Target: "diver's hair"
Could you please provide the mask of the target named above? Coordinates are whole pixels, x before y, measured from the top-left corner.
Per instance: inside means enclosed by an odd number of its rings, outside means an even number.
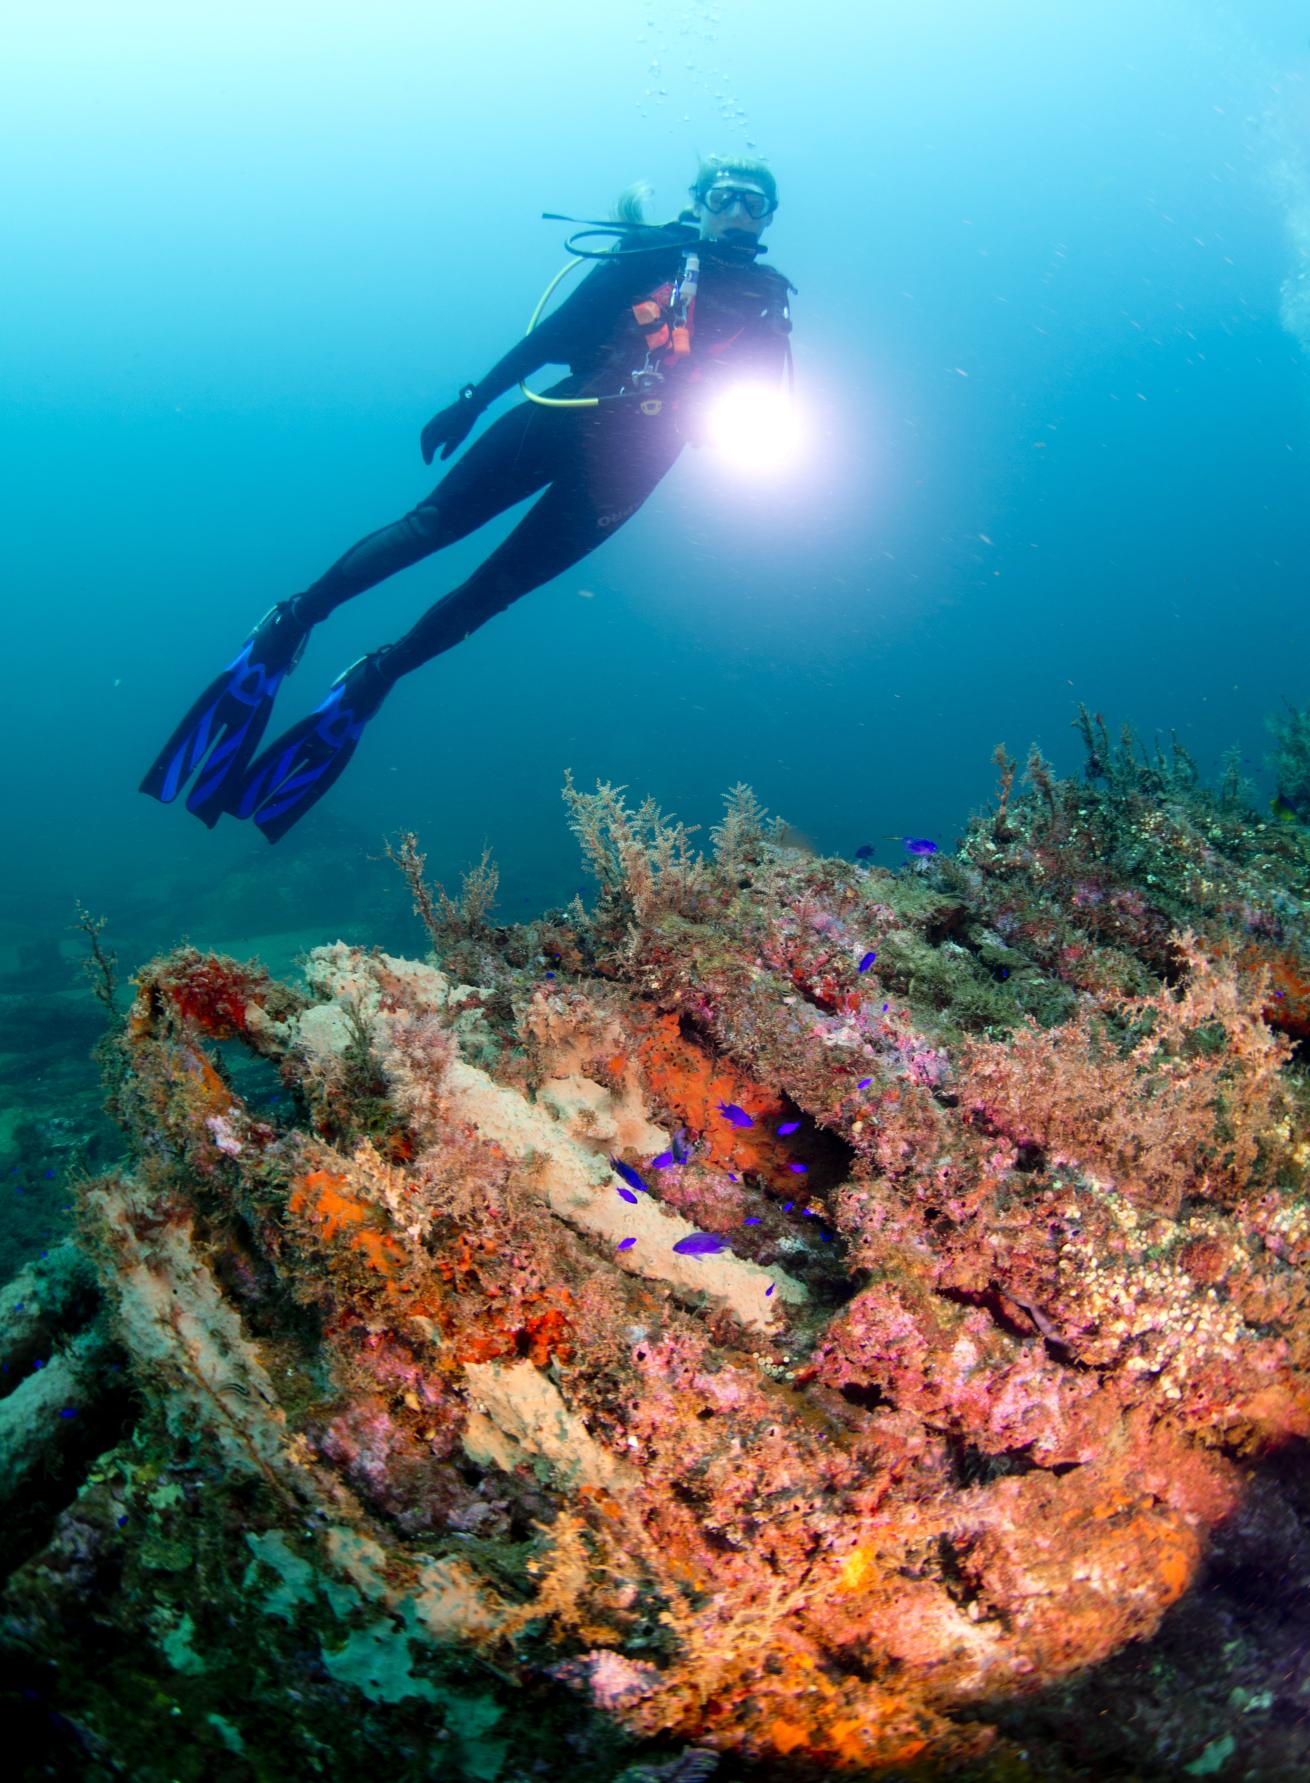
[[[733,174],[760,184],[773,208],[778,202],[776,179],[770,168],[758,156],[700,156],[697,177],[688,192],[694,202],[701,202],[708,187],[724,174]],[[611,207],[611,221],[637,227],[646,221],[645,206],[653,197],[653,189],[647,180],[636,180],[623,189]],[[690,210],[682,210],[677,219],[681,222],[695,222],[695,213]]]
[[[625,187],[613,204],[611,212],[612,220],[620,224],[639,225],[645,221],[645,205],[653,196],[653,189],[646,180],[638,180]]]
[[[760,184],[767,196],[771,206],[776,207],[778,200],[776,179],[771,170],[761,158],[749,156],[729,156],[712,155],[700,157],[696,180],[689,190],[694,202],[702,202],[707,188],[724,174],[733,174]]]

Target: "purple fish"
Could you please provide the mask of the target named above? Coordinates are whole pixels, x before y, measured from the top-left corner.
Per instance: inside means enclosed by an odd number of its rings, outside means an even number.
[[[636,1242],[635,1236],[628,1236],[618,1242],[616,1249],[621,1251],[632,1247]]]
[[[774,1291],[775,1284],[771,1283],[766,1290],[766,1297],[770,1296]]]
[[[928,856],[937,853],[937,844],[927,838],[905,837],[902,842],[908,852],[917,856]]]
[[[626,1202],[634,1205],[638,1203],[638,1196],[628,1189],[623,1187],[618,1187],[616,1191],[622,1199]]]
[[[869,1086],[873,1081],[871,1077],[866,1077],[857,1083],[857,1089],[862,1089]]]
[[[673,1166],[676,1161],[672,1151],[665,1151],[653,1158],[650,1164],[650,1168],[661,1170]]]
[[[875,951],[868,951],[863,956],[859,962],[857,969],[859,973],[867,972],[878,956]]]
[[[631,1166],[619,1158],[611,1156],[609,1160],[613,1169],[630,1187],[639,1191],[648,1192],[647,1186],[638,1172]]]
[[[740,1128],[745,1128],[754,1126],[754,1120],[744,1109],[733,1103],[726,1103],[721,1101],[718,1105],[719,1111],[733,1125]]]
[[[675,1253],[692,1256],[701,1256],[715,1253],[727,1247],[728,1239],[716,1234],[697,1231],[676,1242],[672,1248]]]
[[[801,1174],[807,1173],[808,1166],[802,1163],[794,1162],[788,1163],[788,1168],[792,1173]]]
[[[798,1130],[801,1124],[800,1120],[796,1120],[781,1124],[777,1127],[776,1131],[779,1136],[786,1136]]]

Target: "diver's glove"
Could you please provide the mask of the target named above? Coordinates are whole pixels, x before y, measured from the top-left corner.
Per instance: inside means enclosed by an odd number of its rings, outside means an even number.
[[[461,389],[458,400],[434,416],[422,430],[420,442],[424,464],[431,464],[436,448],[442,445],[441,458],[445,461],[462,444],[484,410],[484,405],[477,397],[474,385],[468,384]]]

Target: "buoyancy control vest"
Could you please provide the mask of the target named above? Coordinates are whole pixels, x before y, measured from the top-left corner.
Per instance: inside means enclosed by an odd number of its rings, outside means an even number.
[[[796,288],[775,269],[757,264],[734,267],[731,280],[714,278],[707,293],[701,290],[701,253],[696,244],[687,249],[677,274],[632,303],[623,319],[609,359],[612,367],[626,373],[624,393],[633,395],[644,414],[659,414],[666,406],[678,409],[682,395],[714,373],[742,337],[786,337],[792,330],[788,295]]]

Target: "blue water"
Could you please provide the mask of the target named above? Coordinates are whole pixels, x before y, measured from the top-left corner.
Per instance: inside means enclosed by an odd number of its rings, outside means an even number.
[[[564,772],[623,783],[707,831],[738,779],[829,852],[910,833],[950,841],[991,790],[996,742],[1076,768],[1075,703],[1181,738],[1206,770],[1235,742],[1264,796],[1265,718],[1309,698],[1310,390],[1310,245],[1310,27],[1297,4],[1193,0],[789,6],[777,0],[622,6],[236,3],[214,8],[11,0],[0,79],[4,183],[2,362],[8,683],[0,717],[7,826],[0,948],[70,921],[74,895],[161,946],[196,928],[196,889],[243,876],[245,929],[287,927],[277,901],[300,850],[332,845],[350,910],[387,834],[413,827],[447,884],[489,844],[501,868],[504,919],[570,894],[582,877],[559,795]],[[379,717],[332,797],[277,849],[230,821],[213,833],[135,789],[173,723],[272,601],[308,585],[352,540],[406,511],[436,480],[417,452],[420,425],[509,348],[564,254],[546,209],[601,216],[628,181],[649,179],[657,218],[676,214],[701,152],[750,148],[768,155],[782,192],[768,257],[796,283],[794,350],[809,444],[783,478],[746,477],[714,453],[688,451],[639,516],[592,558],[408,680]],[[363,650],[396,637],[503,537],[513,516],[356,601],[317,633],[277,717],[289,723]],[[314,922],[333,928],[331,875]]]

